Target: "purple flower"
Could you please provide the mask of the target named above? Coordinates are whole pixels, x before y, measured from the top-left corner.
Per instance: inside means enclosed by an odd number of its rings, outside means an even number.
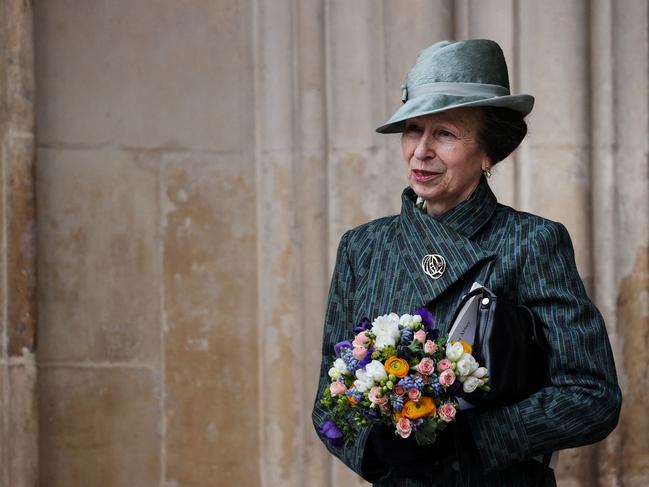
[[[358,334],[364,331],[371,329],[372,325],[370,320],[366,317],[364,317],[358,324],[354,329],[354,332]]]
[[[426,331],[430,332],[434,330],[435,325],[435,321],[432,315],[428,309],[424,307],[421,307],[414,312],[414,314],[420,315]]]
[[[334,350],[337,356],[340,356],[342,350],[346,348],[352,348],[352,343],[349,341],[343,341],[336,343],[334,346]]]
[[[319,431],[329,442],[333,446],[337,448],[342,447],[344,443],[343,434],[342,432],[334,422],[330,420],[328,420],[321,426]]]

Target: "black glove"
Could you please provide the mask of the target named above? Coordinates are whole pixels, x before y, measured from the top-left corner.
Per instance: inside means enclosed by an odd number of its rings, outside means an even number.
[[[371,448],[376,459],[379,464],[387,465],[409,473],[424,474],[433,470],[439,461],[448,460],[448,457],[456,455],[456,427],[455,423],[451,423],[443,430],[438,432],[436,440],[432,445],[418,445],[413,435],[407,438],[403,438],[395,434],[394,426],[390,427],[380,424],[373,427],[370,434],[367,448]]]

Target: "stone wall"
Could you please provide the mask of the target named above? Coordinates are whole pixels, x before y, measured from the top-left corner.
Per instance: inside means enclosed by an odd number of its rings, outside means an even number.
[[[418,49],[444,38],[491,37],[500,42],[508,59],[514,89],[537,96],[528,139],[515,155],[497,167],[491,183],[502,202],[564,222],[572,235],[582,276],[606,318],[625,398],[620,427],[607,441],[591,447],[562,452],[558,473],[561,486],[640,486],[649,483],[646,374],[649,277],[648,115],[649,71],[648,8],[645,0],[458,1],[224,0],[201,2],[195,0],[40,0],[34,2],[37,151],[39,374],[39,467],[43,486],[150,486],[170,487],[214,485],[316,486],[363,485],[327,453],[312,431],[310,411],[317,374],[324,305],[337,242],[345,228],[397,211],[404,178],[397,136],[380,136],[373,131],[400,103],[399,86]],[[29,5],[17,0],[2,5]]]

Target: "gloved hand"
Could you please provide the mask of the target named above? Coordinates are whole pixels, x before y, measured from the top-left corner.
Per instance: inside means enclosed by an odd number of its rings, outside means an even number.
[[[425,473],[431,471],[437,462],[443,460],[448,460],[448,457],[456,455],[456,424],[451,423],[442,431],[438,432],[436,441],[431,445],[418,445],[413,435],[405,439],[395,434],[394,427],[390,427],[380,424],[373,427],[370,433],[369,441],[376,457],[379,462],[407,471],[415,473]]]

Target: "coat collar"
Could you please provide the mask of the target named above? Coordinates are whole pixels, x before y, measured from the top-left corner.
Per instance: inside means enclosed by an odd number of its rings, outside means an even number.
[[[483,177],[477,188],[467,200],[438,217],[431,217],[416,207],[416,196],[410,187],[403,191],[398,242],[400,256],[410,278],[410,282],[421,298],[421,303],[426,304],[435,299],[477,264],[493,257],[495,253],[483,248],[476,243],[472,239],[490,219],[496,208],[497,202],[486,181]],[[442,256],[446,262],[446,269],[440,278],[434,280],[421,269],[423,256],[435,254]]]

